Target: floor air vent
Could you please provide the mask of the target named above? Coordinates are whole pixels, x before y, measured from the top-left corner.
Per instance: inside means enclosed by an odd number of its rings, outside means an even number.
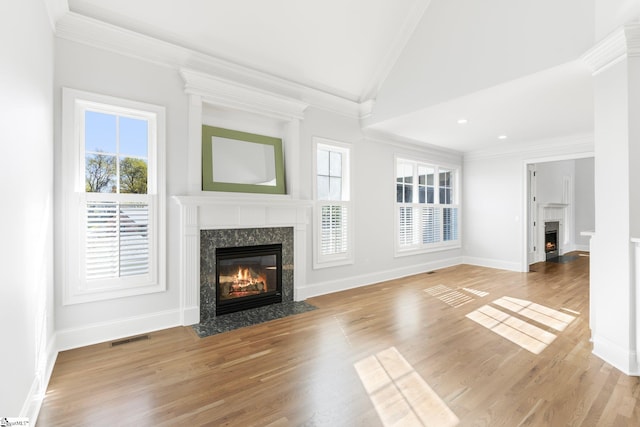
[[[147,340],[150,338],[149,335],[139,335],[141,336],[137,336],[120,340],[111,342],[111,347],[113,347],[138,341]]]

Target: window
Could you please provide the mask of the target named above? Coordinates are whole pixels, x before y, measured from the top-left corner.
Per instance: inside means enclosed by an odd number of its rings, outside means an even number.
[[[314,267],[317,268],[352,263],[351,217],[353,217],[350,200],[350,150],[347,145],[321,139],[315,137],[315,197],[316,201],[315,216],[315,250]]]
[[[459,231],[459,198],[457,186],[458,172],[456,168],[447,167],[399,158],[396,161],[396,181],[397,253],[411,253],[441,249],[448,249],[460,246]]]
[[[64,304],[92,301],[160,291],[166,289],[162,270],[164,249],[164,185],[162,178],[164,141],[164,108],[65,88],[63,94],[63,190],[65,201],[64,225],[66,240],[65,285]]]

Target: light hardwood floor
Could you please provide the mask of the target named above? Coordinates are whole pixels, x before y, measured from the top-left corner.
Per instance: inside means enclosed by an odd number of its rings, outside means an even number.
[[[582,256],[567,264],[542,263],[533,266],[530,273],[516,273],[464,265],[310,299],[318,310],[201,339],[189,328],[175,328],[150,334],[150,339],[113,347],[106,343],[60,353],[38,421],[38,426],[197,426],[380,426],[384,425],[539,426],[575,425],[640,426],[640,383],[637,377],[628,377],[591,354],[588,324],[588,257]]]

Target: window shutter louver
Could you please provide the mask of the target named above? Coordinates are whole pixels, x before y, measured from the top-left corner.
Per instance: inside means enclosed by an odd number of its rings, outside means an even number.
[[[321,209],[321,254],[326,255],[340,254],[347,252],[348,246],[348,210],[346,206],[340,205],[324,205]]]
[[[400,245],[404,246],[411,245],[417,243],[418,237],[418,231],[415,226],[414,215],[414,207],[400,207],[399,230]]]
[[[444,241],[458,240],[458,208],[443,208],[444,223],[443,232],[443,237]]]
[[[440,241],[440,210],[435,207],[427,207],[422,209],[422,242],[425,244],[431,243],[435,243]]]
[[[149,236],[148,232],[149,218],[149,210],[147,204],[139,203],[132,203],[128,204],[121,204],[120,215],[120,276],[140,275],[149,273]]]
[[[149,273],[149,209],[148,204],[140,202],[132,202],[128,203],[109,201],[91,201],[86,204],[85,276],[88,281],[144,274]]]

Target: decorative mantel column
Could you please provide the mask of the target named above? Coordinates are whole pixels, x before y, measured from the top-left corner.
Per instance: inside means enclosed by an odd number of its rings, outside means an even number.
[[[582,59],[592,68],[594,79],[595,124],[594,128],[595,150],[595,225],[596,233],[591,242],[591,276],[592,336],[595,354],[627,374],[640,375],[638,360],[637,290],[635,245],[630,237],[640,235],[640,193],[637,188],[640,177],[640,84],[640,24],[625,25],[612,33],[587,53]]]

